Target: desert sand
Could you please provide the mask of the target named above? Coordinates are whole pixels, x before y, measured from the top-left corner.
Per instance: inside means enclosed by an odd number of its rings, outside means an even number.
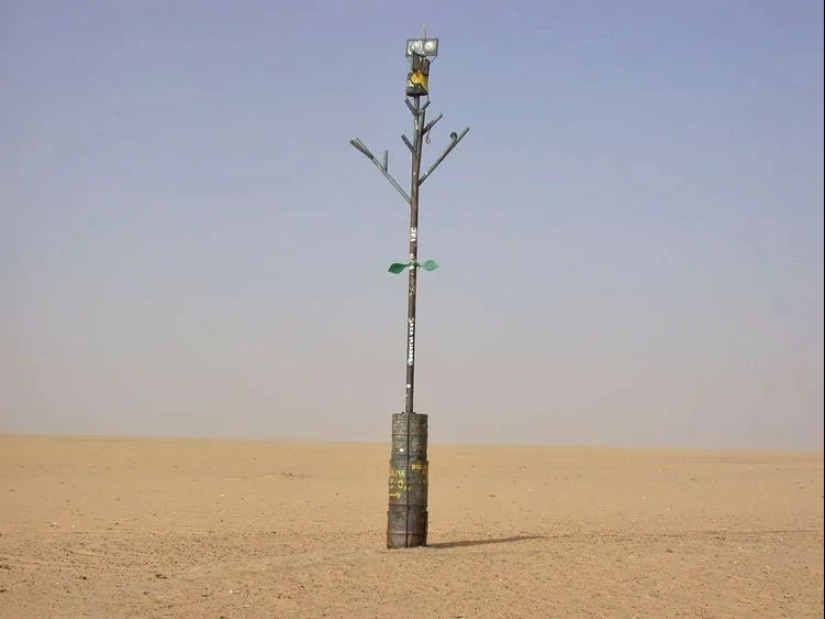
[[[256,442],[0,436],[0,616],[13,619],[163,617],[224,618],[406,617],[427,618],[540,617],[563,618],[823,618],[823,454],[729,453],[562,448],[430,446],[430,545],[426,548],[387,551],[385,545],[389,444],[297,444]]]

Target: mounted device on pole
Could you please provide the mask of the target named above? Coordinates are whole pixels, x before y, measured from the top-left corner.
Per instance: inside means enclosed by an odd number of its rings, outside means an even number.
[[[421,174],[423,143],[433,128],[442,117],[441,113],[427,124],[426,111],[429,105],[429,82],[430,68],[438,53],[439,39],[426,37],[426,29],[422,38],[407,40],[406,53],[410,66],[406,86],[406,104],[414,119],[412,142],[404,135],[403,141],[411,153],[411,181],[409,195],[389,173],[387,150],[380,162],[357,137],[349,142],[372,162],[410,206],[409,241],[409,261],[393,263],[389,268],[389,273],[398,274],[409,268],[405,355],[406,359],[405,410],[392,416],[392,441],[389,482],[389,500],[387,538],[387,548],[407,548],[427,545],[428,503],[427,415],[414,413],[417,277],[419,269],[429,272],[439,267],[435,260],[418,261],[419,199],[420,187],[446,157],[469,132],[469,128],[451,134],[449,144],[443,152],[425,172]]]

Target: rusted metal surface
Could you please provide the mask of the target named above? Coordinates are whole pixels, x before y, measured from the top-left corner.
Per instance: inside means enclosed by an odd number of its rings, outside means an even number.
[[[397,413],[392,416],[392,442],[389,477],[389,496],[387,538],[387,548],[392,549],[425,546],[427,542],[428,514],[428,468],[429,464],[427,455],[428,423],[428,415]]]

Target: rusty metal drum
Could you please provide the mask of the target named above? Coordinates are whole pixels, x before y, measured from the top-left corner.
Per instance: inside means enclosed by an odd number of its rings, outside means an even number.
[[[392,442],[389,478],[389,498],[387,540],[387,547],[391,549],[425,546],[427,542],[428,510],[428,461],[427,457],[428,419],[427,415],[398,413],[392,416]]]

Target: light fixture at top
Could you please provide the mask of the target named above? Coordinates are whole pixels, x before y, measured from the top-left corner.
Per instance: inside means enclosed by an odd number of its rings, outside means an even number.
[[[408,39],[406,46],[406,56],[409,57],[416,55],[432,58],[436,57],[438,52],[438,38],[420,38],[418,39]]]

